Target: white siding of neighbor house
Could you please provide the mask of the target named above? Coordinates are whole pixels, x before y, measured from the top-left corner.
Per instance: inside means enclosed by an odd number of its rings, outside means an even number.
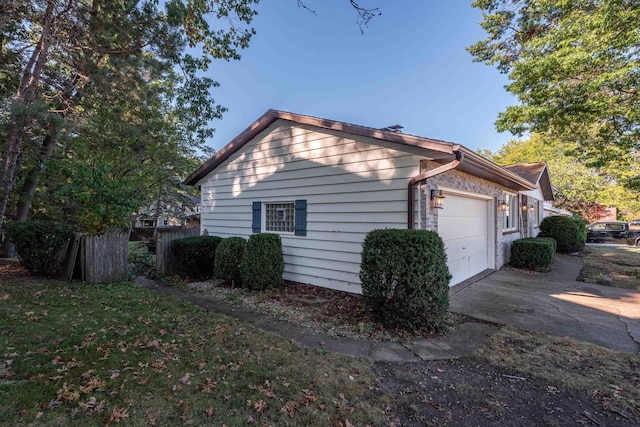
[[[409,178],[419,173],[419,162],[421,157],[397,150],[382,142],[364,138],[352,139],[348,135],[299,125],[292,127],[289,122],[278,120],[214,170],[200,182],[202,195],[201,227],[210,235],[248,237],[252,232],[252,202],[292,202],[298,199],[307,199],[307,236],[281,233],[285,264],[284,279],[357,293],[361,292],[358,275],[360,268],[362,243],[368,231],[383,228],[406,228],[407,185]]]

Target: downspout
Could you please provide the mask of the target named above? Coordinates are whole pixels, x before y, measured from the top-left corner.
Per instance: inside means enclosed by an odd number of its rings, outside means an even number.
[[[407,223],[408,229],[413,229],[414,219],[414,191],[415,185],[432,177],[456,168],[463,162],[464,154],[458,150],[453,151],[455,155],[455,159],[450,162],[413,177],[409,180],[408,187],[408,218]]]

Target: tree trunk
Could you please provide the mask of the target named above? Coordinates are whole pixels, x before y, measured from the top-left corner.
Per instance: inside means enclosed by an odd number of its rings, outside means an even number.
[[[50,124],[49,130],[44,138],[37,158],[35,167],[30,170],[18,194],[19,198],[13,220],[20,222],[26,220],[38,185],[39,179],[45,168],[45,162],[50,159],[58,138],[59,132],[59,128],[52,124]],[[13,244],[6,239],[0,248],[0,254],[5,257],[15,257],[15,248]]]
[[[43,18],[42,33],[40,39],[31,56],[23,73],[20,85],[16,94],[15,103],[24,106],[22,115],[34,101],[38,84],[45,64],[47,60],[49,48],[52,40],[53,11],[56,1],[49,0]],[[1,232],[9,196],[15,184],[15,174],[18,157],[22,148],[22,138],[29,123],[29,119],[14,113],[11,118],[13,128],[5,142],[5,146],[0,164],[0,232]]]

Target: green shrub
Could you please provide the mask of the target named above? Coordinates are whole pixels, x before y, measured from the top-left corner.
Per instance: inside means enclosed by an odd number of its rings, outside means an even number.
[[[262,290],[281,286],[284,267],[284,263],[281,239],[279,235],[269,233],[251,234],[245,246],[242,260],[240,264],[240,272],[243,285],[248,288],[254,290]]]
[[[155,257],[147,251],[130,251],[128,254],[128,268],[129,278],[134,279],[138,276],[144,276],[153,279],[156,275],[156,268]]]
[[[562,253],[570,253],[582,250],[585,246],[586,234],[583,235],[576,224],[571,218],[562,216],[551,216],[543,219],[540,225],[540,232],[537,237],[549,237],[555,239],[557,243],[557,252]]]
[[[245,238],[239,237],[229,237],[222,240],[216,249],[214,265],[214,273],[215,277],[222,280],[226,283],[235,284],[241,284],[240,265],[242,260],[246,242]]]
[[[536,271],[546,269],[552,264],[555,259],[556,245],[556,241],[551,238],[544,238],[525,238],[514,241],[511,246],[511,259],[510,263],[512,267]]]
[[[384,324],[409,329],[416,329],[424,327],[437,331],[444,327],[449,305],[449,282],[451,278],[446,262],[446,255],[443,241],[437,233],[425,230],[384,229],[371,231],[364,240],[360,276],[363,295],[374,316]]]
[[[69,241],[73,234],[73,228],[66,224],[54,221],[34,220],[29,220],[20,222],[4,223],[4,230],[7,238],[15,245],[18,256],[21,262],[30,272],[41,275],[52,276],[58,273],[61,268],[58,258],[58,254]]]
[[[572,219],[578,228],[579,231],[583,242],[586,242],[587,236],[587,223],[584,219],[577,217],[573,217]]]
[[[178,261],[179,265],[179,271],[190,276],[209,277],[213,276],[215,253],[217,246],[224,239],[216,236],[194,236],[175,240],[171,244],[171,251]]]

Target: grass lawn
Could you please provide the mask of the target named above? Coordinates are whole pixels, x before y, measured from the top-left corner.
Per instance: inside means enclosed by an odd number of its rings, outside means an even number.
[[[11,269],[12,263],[0,262],[0,425],[88,426],[103,425],[163,426],[167,425],[264,426],[297,425],[311,426],[452,425],[572,425],[576,424],[637,425],[640,420],[640,356],[611,351],[595,345],[507,327],[494,334],[488,343],[475,353],[459,359],[414,363],[376,363],[304,348],[247,324],[191,305],[176,298],[140,288],[129,282],[104,285],[86,285],[39,279]]]
[[[304,349],[278,337],[234,320],[127,283],[100,285],[67,284],[63,282],[9,277],[3,274],[0,289],[0,425],[104,425],[121,421],[127,425],[296,425],[380,425],[384,423],[384,405],[369,401],[370,386],[375,380],[370,362]]]
[[[640,290],[640,248],[636,247],[620,245],[616,246],[598,246],[590,245],[585,248],[583,259],[584,265],[581,275],[581,279],[589,278],[593,279],[596,283],[601,283],[601,279],[605,276],[610,276],[613,280],[613,286],[623,288]]]

